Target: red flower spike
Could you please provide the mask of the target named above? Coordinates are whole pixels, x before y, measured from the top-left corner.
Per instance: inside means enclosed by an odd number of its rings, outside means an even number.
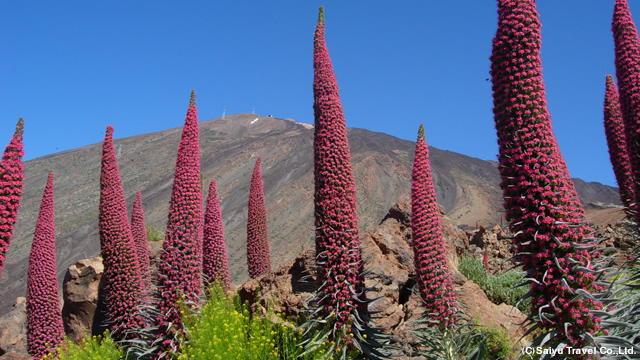
[[[140,271],[143,279],[149,279],[150,263],[150,259],[148,247],[148,242],[146,230],[144,213],[142,205],[142,199],[141,192],[137,191],[132,209],[131,220],[131,230],[137,253],[140,267]]]
[[[251,182],[248,207],[247,240],[247,261],[249,274],[251,278],[256,278],[263,274],[271,271],[270,252],[268,238],[267,217],[265,203],[262,178],[260,166],[262,157],[258,157],[254,167]]]
[[[345,330],[334,331],[331,340],[336,342],[338,347],[345,346],[350,347],[348,334],[358,330],[351,325],[357,312],[367,312],[367,304],[358,297],[363,295],[364,281],[362,273],[362,262],[357,223],[355,180],[352,171],[346,125],[337,82],[325,42],[324,31],[325,27],[323,8],[321,8],[314,38],[314,82],[313,86],[315,130],[314,137],[314,161],[316,250],[318,266],[319,297],[323,312],[322,316],[329,317],[335,310],[332,328]]]
[[[138,256],[129,224],[125,199],[113,144],[113,127],[108,126],[103,144],[102,164],[100,186],[99,230],[104,269],[104,290],[107,315],[112,337],[119,340],[125,338],[126,329],[133,327],[140,326],[142,322],[137,307],[140,301],[142,284]]]
[[[34,238],[31,249],[27,280],[27,300],[26,304],[27,322],[27,345],[29,354],[35,359],[41,359],[51,352],[61,343],[64,337],[64,331],[61,313],[56,266],[54,198],[54,174],[50,172],[43,195],[39,214],[34,233]]]
[[[203,272],[210,282],[219,281],[226,291],[231,291],[228,260],[219,198],[217,192],[217,184],[214,179],[210,184],[207,198],[205,215],[204,219],[203,258]]]
[[[435,320],[445,327],[455,321],[453,315],[456,311],[456,300],[452,282],[448,270],[448,266],[445,254],[445,247],[439,215],[435,189],[433,183],[429,159],[428,147],[425,140],[423,125],[420,125],[418,138],[416,145],[412,176],[411,198],[412,212],[411,222],[415,268],[419,291],[428,313],[434,314],[430,320]]]
[[[17,123],[15,132],[10,142],[5,148],[0,165],[0,212],[6,215],[0,217],[0,280],[2,277],[1,271],[4,269],[5,257],[9,247],[17,217],[22,194],[23,182],[23,172],[22,157],[24,156],[23,145],[23,136],[24,122],[21,117]]]
[[[599,290],[592,276],[576,269],[580,267],[590,268],[592,257],[586,248],[577,248],[574,244],[584,243],[591,231],[585,220],[583,210],[552,130],[550,116],[547,109],[540,54],[540,24],[534,0],[498,0],[498,28],[493,43],[491,69],[494,103],[494,115],[498,138],[500,171],[506,211],[517,250],[517,258],[523,265],[523,270],[531,272],[529,276],[540,283],[531,283],[531,312],[544,334],[557,330],[557,335],[547,343],[552,346],[565,342],[576,348],[586,345],[580,334],[595,334],[600,320],[588,313],[602,304],[571,301],[575,296],[571,290],[558,285],[565,281],[571,289]],[[566,308],[547,306],[561,302],[567,304]],[[574,276],[573,280],[564,277],[568,274]],[[576,264],[565,259],[571,257]],[[585,320],[578,325],[577,319]]]
[[[190,103],[187,112],[177,155],[173,186],[169,209],[167,225],[159,269],[160,274],[159,281],[162,297],[159,304],[160,312],[163,316],[159,321],[160,336],[164,338],[161,346],[163,351],[168,351],[178,344],[173,343],[176,335],[183,331],[182,321],[180,316],[179,302],[196,304],[201,291],[202,251],[202,225],[203,221],[202,206],[202,193],[200,177],[199,133],[197,109],[195,102],[195,92],[192,90]]]
[[[619,102],[622,114],[628,154],[640,154],[640,43],[636,27],[630,13],[627,0],[616,0],[615,2],[612,26],[615,48],[615,56],[616,74],[619,86]],[[620,184],[621,195],[631,195],[635,196],[630,203],[630,211],[634,216],[635,222],[640,223],[640,187],[636,179],[640,179],[640,156],[629,156],[631,171],[631,182],[633,186],[630,192],[622,189],[622,184]]]
[[[483,263],[486,271],[489,276],[491,274],[488,259],[488,249],[485,249],[483,256]]]
[[[610,158],[619,188],[620,197],[623,204],[628,211],[634,201],[635,203],[633,176],[631,170],[631,165],[629,155],[627,151],[627,145],[624,124],[620,107],[618,92],[612,76],[607,74],[606,79],[606,89],[604,105],[604,125],[609,151]]]

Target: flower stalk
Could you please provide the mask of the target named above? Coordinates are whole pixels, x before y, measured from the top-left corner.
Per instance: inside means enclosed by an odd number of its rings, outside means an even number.
[[[538,15],[534,0],[498,0],[498,28],[493,43],[491,65],[494,105],[493,109],[499,147],[499,168],[502,180],[501,185],[505,201],[506,216],[516,244],[516,259],[521,263],[530,283],[531,306],[529,319],[548,336],[541,338],[542,342],[555,347],[569,345],[575,348],[585,346],[588,338],[600,330],[600,319],[590,311],[602,309],[602,304],[594,299],[577,296],[580,291],[595,292],[601,289],[595,284],[596,273],[592,264],[599,254],[590,252],[593,247],[591,232],[551,127],[551,120],[547,107],[540,55],[541,35]]]
[[[50,172],[46,184],[34,233],[34,238],[30,252],[27,280],[27,300],[26,304],[27,324],[27,342],[28,352],[36,359],[41,359],[51,352],[61,343],[64,337],[64,331],[59,297],[56,263],[54,193],[54,174]]]
[[[271,271],[271,262],[268,238],[267,217],[262,178],[260,166],[262,157],[258,157],[253,170],[251,182],[248,206],[247,239],[247,261],[249,274],[251,278],[256,278]]]
[[[457,310],[455,293],[448,269],[445,247],[440,220],[435,189],[433,182],[429,158],[429,153],[425,138],[423,124],[419,128],[418,138],[416,144],[412,175],[411,199],[412,213],[411,221],[412,237],[412,242],[418,289],[430,319],[444,328],[457,320],[453,316]]]
[[[604,104],[604,124],[610,158],[619,188],[620,198],[625,208],[628,212],[635,201],[634,190],[634,185],[629,154],[627,151],[627,144],[624,123],[620,107],[618,92],[614,81],[612,75],[606,75],[606,90]]]
[[[180,346],[175,340],[181,336],[184,330],[180,313],[180,304],[191,307],[195,307],[201,294],[202,248],[202,192],[200,174],[199,132],[197,110],[194,91],[192,91],[178,150],[167,224],[159,269],[160,275],[158,281],[162,297],[158,305],[162,315],[158,322],[159,334],[162,338],[161,347],[164,352],[175,352]]]
[[[2,272],[7,254],[13,234],[14,226],[17,220],[18,210],[22,196],[23,184],[23,170],[22,157],[24,156],[23,143],[24,122],[21,117],[17,123],[15,132],[10,142],[5,149],[0,164],[0,267],[0,280],[2,277]]]
[[[220,204],[217,191],[217,184],[214,179],[210,184],[207,199],[204,223],[203,254],[203,272],[211,287],[215,281],[220,283],[223,289],[227,292],[231,290],[229,268]]]
[[[113,127],[108,126],[103,144],[103,149],[100,188],[99,232],[104,268],[104,292],[107,317],[112,337],[117,340],[124,340],[128,329],[142,325],[137,307],[140,303],[142,284],[138,255],[134,242],[127,214],[126,203],[113,144]]]

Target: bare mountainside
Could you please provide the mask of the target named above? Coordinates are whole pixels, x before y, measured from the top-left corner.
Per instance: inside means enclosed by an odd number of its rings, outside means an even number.
[[[247,279],[245,244],[248,196],[252,169],[258,156],[262,156],[262,170],[269,223],[268,227],[273,269],[291,260],[304,248],[313,248],[313,127],[293,121],[247,114],[239,114],[200,122],[201,167],[206,189],[210,180],[217,180],[233,282],[238,284]],[[79,259],[95,256],[99,252],[98,213],[102,143],[45,156],[26,162],[24,192],[14,239],[9,252],[0,295],[0,314],[7,312],[15,298],[25,294],[28,256],[40,202],[48,171],[55,171],[55,195],[58,273],[61,281],[67,268]],[[414,148],[414,143],[385,134],[359,129],[349,129],[349,138],[356,181],[360,230],[369,230],[379,223],[392,205],[402,198],[408,199]],[[181,127],[159,132],[118,139],[114,142],[125,193],[130,210],[137,190],[141,190],[147,226],[163,231],[165,226]],[[452,152],[430,148],[430,156],[439,203],[445,207],[447,215],[460,225],[475,226],[476,221],[483,225],[498,224],[503,209],[496,162],[477,159]],[[620,213],[617,189],[600,184],[576,181],[577,189],[586,207]]]

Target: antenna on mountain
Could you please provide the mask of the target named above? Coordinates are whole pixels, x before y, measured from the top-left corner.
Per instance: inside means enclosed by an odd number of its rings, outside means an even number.
[[[255,114],[255,106],[252,111],[252,114]]]
[[[122,148],[122,144],[119,144],[118,150],[116,156],[117,159],[120,158]]]
[[[223,109],[222,119],[224,120],[225,118],[226,109]]]

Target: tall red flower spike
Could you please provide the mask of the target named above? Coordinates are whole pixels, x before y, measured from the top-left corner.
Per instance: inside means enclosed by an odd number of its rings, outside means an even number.
[[[226,292],[231,290],[230,281],[230,276],[226,246],[219,198],[217,192],[217,184],[214,179],[210,184],[207,198],[204,222],[203,255],[203,273],[210,282],[219,281]]]
[[[507,219],[514,234],[514,243],[517,247],[517,257],[531,280],[531,319],[537,321],[543,332],[550,333],[554,337],[546,344],[560,346],[564,343],[576,348],[586,345],[584,334],[598,332],[600,319],[590,313],[590,309],[600,309],[602,305],[589,299],[576,296],[578,290],[595,291],[594,275],[582,268],[591,269],[592,256],[588,251],[590,247],[584,243],[591,231],[584,218],[584,213],[553,133],[547,108],[540,55],[540,24],[534,0],[498,0],[498,28],[494,39],[491,60],[495,120],[499,147],[499,165]]]
[[[256,278],[271,271],[271,263],[268,237],[267,218],[260,165],[261,163],[261,157],[258,158],[255,164],[251,180],[248,208],[247,237],[247,261],[249,274],[251,278]]]
[[[131,220],[131,230],[137,253],[140,270],[144,283],[145,279],[149,279],[150,263],[150,259],[148,247],[148,242],[146,230],[144,213],[142,205],[142,199],[141,192],[137,191],[132,209]]]
[[[615,58],[616,72],[619,88],[619,100],[623,118],[626,139],[632,174],[633,192],[634,198],[630,205],[630,211],[634,216],[635,222],[640,223],[640,185],[637,180],[640,176],[640,151],[640,40],[626,0],[615,0],[612,26],[615,48]]]
[[[352,172],[345,120],[339,94],[339,89],[325,41],[324,11],[321,6],[314,38],[314,81],[313,85],[315,130],[314,137],[314,159],[316,250],[318,269],[320,315],[326,318],[332,329],[330,340],[334,342],[336,351],[343,353],[354,347],[350,334],[358,334],[358,328],[353,326],[354,318],[362,319],[361,314],[367,313],[367,303],[362,300],[364,296],[364,278],[362,274],[362,259],[359,239],[355,180]]]
[[[610,158],[619,188],[620,197],[623,204],[628,211],[632,203],[635,202],[634,195],[634,185],[629,154],[627,151],[627,144],[624,126],[619,100],[618,92],[612,76],[607,74],[606,79],[606,90],[604,104],[604,125],[609,151]]]
[[[174,343],[175,335],[183,332],[182,321],[180,315],[180,303],[187,304],[196,304],[201,291],[202,249],[202,193],[200,175],[199,132],[197,110],[195,102],[195,92],[192,90],[190,103],[187,112],[178,151],[172,193],[170,203],[167,225],[159,269],[160,274],[159,281],[162,298],[159,304],[160,311],[163,315],[159,324],[161,335],[164,339],[162,343],[162,349],[169,351],[178,345]]]
[[[21,201],[23,184],[23,172],[22,157],[24,156],[23,145],[23,136],[24,122],[21,117],[18,121],[15,132],[10,142],[5,148],[0,165],[0,279],[3,277],[1,271],[4,269],[5,257],[9,247],[18,213],[18,209]]]
[[[428,147],[425,140],[424,127],[420,125],[416,145],[412,176],[411,198],[412,212],[411,223],[414,258],[418,288],[422,299],[427,309],[427,313],[433,314],[430,319],[446,327],[455,320],[453,315],[456,311],[456,299],[452,281],[449,275],[445,247],[440,220],[435,190],[431,173]]]
[[[104,291],[107,316],[112,336],[116,339],[124,339],[129,328],[140,326],[142,322],[137,307],[140,303],[142,283],[138,258],[128,219],[126,203],[113,144],[113,127],[108,126],[103,144],[102,164],[100,186],[99,230],[104,269]]]
[[[26,302],[27,324],[27,342],[28,352],[36,359],[41,359],[54,349],[65,338],[60,305],[56,265],[54,198],[54,174],[50,172],[43,195],[39,214],[34,233],[34,238],[31,249],[27,280],[27,298]]]

